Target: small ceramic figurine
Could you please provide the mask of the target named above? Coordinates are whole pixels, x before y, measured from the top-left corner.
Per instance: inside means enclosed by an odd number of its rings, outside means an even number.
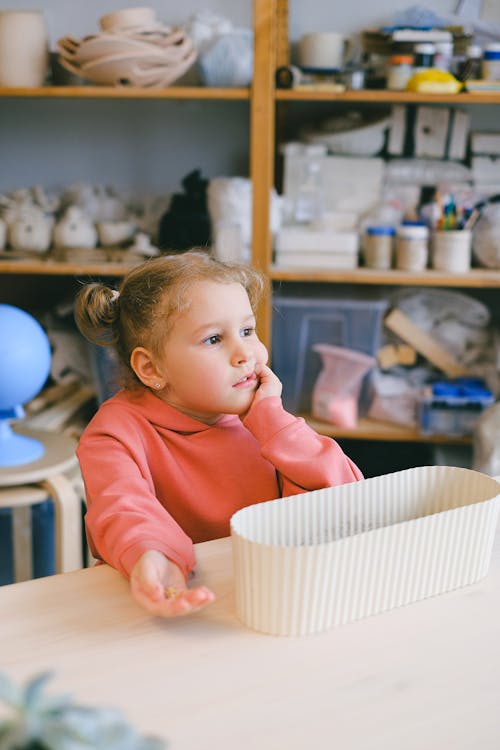
[[[128,248],[132,252],[147,257],[159,256],[160,252],[158,248],[151,244],[151,239],[149,235],[143,232],[139,232],[135,235],[133,244]]]
[[[97,240],[97,231],[94,224],[80,207],[76,206],[69,206],[64,215],[57,223],[54,229],[54,245],[59,248],[92,248],[96,246]]]
[[[45,252],[50,247],[52,235],[53,219],[45,214],[43,210],[34,205],[29,207],[20,208],[16,215],[9,224],[8,239],[10,245],[14,250],[32,252]]]
[[[126,220],[121,221],[103,221],[97,223],[97,228],[100,245],[108,247],[113,246],[118,246],[132,239],[136,226],[134,222]]]

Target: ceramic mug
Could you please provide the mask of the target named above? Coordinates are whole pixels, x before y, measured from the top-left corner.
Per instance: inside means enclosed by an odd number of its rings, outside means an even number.
[[[0,86],[13,87],[38,87],[44,84],[48,70],[49,57],[48,52],[48,37],[42,11],[0,11]]]
[[[322,32],[318,33],[309,33],[302,36],[299,43],[299,57],[300,65],[305,68],[328,69],[340,69],[342,68],[346,51],[346,41],[343,35],[338,32]]]

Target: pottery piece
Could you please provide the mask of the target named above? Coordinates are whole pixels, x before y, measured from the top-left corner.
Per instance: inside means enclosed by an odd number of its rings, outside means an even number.
[[[48,217],[42,210],[35,206],[18,210],[17,216],[13,218],[9,226],[8,235],[9,244],[15,251],[38,252],[45,252],[51,245],[53,221],[52,217]]]
[[[136,227],[134,223],[130,221],[104,221],[97,223],[97,231],[100,245],[107,247],[120,245],[132,239]]]
[[[57,43],[60,64],[74,75],[81,76],[92,83],[102,85],[127,85],[143,87],[158,87],[167,86],[180,77],[190,68],[196,59],[197,53],[193,43],[183,29],[171,29],[163,27],[161,36],[148,39],[146,33],[142,37],[136,33],[133,38],[117,33],[96,35],[79,40],[70,36],[61,38]]]
[[[93,222],[89,218],[85,212],[78,206],[70,206],[66,211],[63,217],[59,220],[54,229],[54,244],[57,247],[78,248],[94,248],[97,242],[97,232]]]
[[[0,86],[11,87],[38,87],[44,84],[48,70],[49,57],[47,32],[42,12],[37,10],[23,10],[19,11],[0,11]]]
[[[152,257],[160,254],[160,250],[151,243],[151,239],[149,235],[139,231],[135,236],[133,244],[129,248],[129,252],[148,257]]]
[[[131,8],[120,9],[105,15],[101,17],[99,21],[101,29],[105,31],[128,29],[139,26],[149,26],[158,23],[155,10],[149,7],[135,7]]]

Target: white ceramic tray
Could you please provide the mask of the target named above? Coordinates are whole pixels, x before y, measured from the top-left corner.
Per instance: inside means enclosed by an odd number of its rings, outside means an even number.
[[[239,510],[231,519],[237,615],[248,627],[274,635],[307,635],[476,582],[487,575],[498,516],[500,485],[495,479],[475,471],[455,467],[431,466],[411,469],[358,482],[258,504]]]

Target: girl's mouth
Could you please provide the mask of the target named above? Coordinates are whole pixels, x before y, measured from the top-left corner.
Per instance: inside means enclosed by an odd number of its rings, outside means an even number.
[[[248,374],[243,377],[232,386],[238,388],[242,388],[254,386],[257,382],[257,375],[253,372]]]

